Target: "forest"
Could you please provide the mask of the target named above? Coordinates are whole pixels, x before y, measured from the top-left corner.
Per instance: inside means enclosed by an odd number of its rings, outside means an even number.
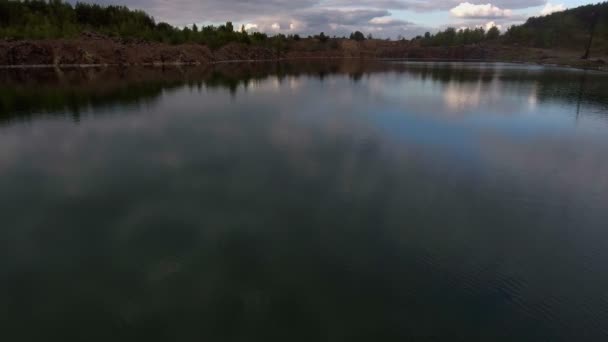
[[[179,28],[163,22],[159,22],[143,11],[129,9],[123,6],[103,6],[95,4],[77,3],[75,6],[61,0],[28,0],[22,1],[0,0],[0,38],[29,39],[72,38],[86,31],[95,32],[112,37],[130,38],[161,42],[172,44],[195,43],[204,44],[212,48],[217,48],[231,42],[250,44],[267,44],[280,45],[289,40],[294,41],[301,40],[299,35],[286,36],[282,34],[271,36],[258,32],[248,32],[244,27],[235,28],[231,22],[216,26],[211,25],[199,27],[195,25]],[[545,16],[529,18],[524,24],[508,27],[503,34],[496,26],[486,31],[482,28],[448,28],[433,34],[429,32],[413,39],[423,46],[456,46],[492,42],[499,44],[546,48],[578,49],[585,46],[608,50],[608,2],[583,6]],[[350,39],[360,41],[373,38],[357,31],[350,35]],[[327,35],[321,33],[313,37],[323,43],[332,39]]]
[[[163,22],[156,22],[154,18],[142,11],[129,9],[123,6],[103,6],[95,4],[78,3],[74,6],[69,3],[58,0],[45,1],[41,0],[28,0],[22,1],[0,0],[0,38],[29,39],[73,38],[86,31],[95,32],[113,37],[143,39],[149,41],[155,41],[173,44],[192,43],[199,43],[214,47],[221,46],[231,42],[253,43],[266,41],[269,37],[265,34],[257,32],[251,33],[243,29],[234,29],[232,22],[217,26],[210,25],[199,28],[195,25],[189,27],[177,28]]]
[[[587,43],[592,37],[595,48],[599,47],[606,48],[608,37],[608,2],[583,6],[561,12],[557,12],[546,16],[529,18],[523,25],[513,26],[505,33],[505,39],[506,43],[517,44],[545,48],[577,48]]]
[[[495,41],[500,44],[553,49],[581,49],[592,43],[594,48],[608,51],[608,2],[598,4],[582,6],[576,8],[539,17],[531,17],[524,24],[511,26],[502,35],[498,28],[493,27],[486,32],[483,28],[466,28],[462,29],[448,28],[435,34],[427,33],[414,39],[420,40],[422,46],[454,46],[480,43],[486,41]]]
[[[431,34],[430,32],[426,32],[424,36],[419,36],[414,39],[419,40],[423,46],[455,46],[475,44],[490,40],[497,40],[500,36],[500,31],[495,25],[486,32],[482,27],[472,29],[466,28],[457,30],[454,28],[448,28],[435,34]]]

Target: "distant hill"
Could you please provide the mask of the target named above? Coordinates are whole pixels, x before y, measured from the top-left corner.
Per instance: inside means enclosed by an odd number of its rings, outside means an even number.
[[[529,18],[524,24],[511,27],[504,35],[504,42],[511,44],[519,44],[525,46],[544,48],[573,49],[579,49],[583,52],[589,40],[592,31],[594,35],[592,49],[604,55],[608,53],[608,2],[604,2],[593,5],[587,5],[545,16]]]

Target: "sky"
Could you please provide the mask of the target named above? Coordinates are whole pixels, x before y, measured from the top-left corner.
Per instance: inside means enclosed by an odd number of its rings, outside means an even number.
[[[433,32],[450,27],[460,28],[481,26],[485,28],[496,26],[503,30],[514,24],[523,23],[529,16],[538,16],[595,2],[582,0],[400,0],[92,0],[101,4],[118,4],[145,11],[155,17],[157,21],[164,21],[176,26],[220,24],[231,20],[238,29],[243,25],[249,30],[266,32],[270,34],[277,33],[308,35],[323,32],[329,35],[347,35],[357,29],[378,38],[410,38],[428,31]]]

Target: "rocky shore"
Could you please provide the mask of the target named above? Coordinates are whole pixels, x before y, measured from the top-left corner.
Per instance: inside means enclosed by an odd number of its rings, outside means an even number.
[[[476,45],[452,47],[422,47],[413,42],[401,41],[368,40],[361,42],[344,39],[335,39],[323,44],[313,40],[302,40],[282,49],[232,43],[215,50],[203,45],[195,44],[172,45],[160,43],[107,37],[88,33],[76,39],[38,40],[0,40],[0,67],[60,66],[107,65],[136,66],[149,65],[201,65],[229,61],[242,61],[311,58],[417,59],[422,60],[472,60],[522,62],[560,65],[605,70],[605,61],[597,58],[591,61],[583,61],[574,53],[517,47],[494,45]]]

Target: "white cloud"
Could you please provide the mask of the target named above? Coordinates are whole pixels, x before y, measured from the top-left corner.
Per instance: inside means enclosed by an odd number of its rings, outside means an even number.
[[[256,30],[258,29],[258,25],[256,24],[251,23],[247,23],[246,25],[245,23],[245,28],[247,31],[252,30]]]
[[[457,30],[474,29],[478,28],[482,28],[486,31],[487,31],[493,27],[497,27],[500,30],[502,30],[503,25],[498,24],[494,21],[490,21],[484,24],[483,23],[474,25],[465,25],[457,26]]]
[[[447,26],[483,26],[490,20],[505,27],[523,22],[526,18],[510,11],[528,8],[542,8],[547,2],[561,0],[86,0],[100,4],[119,4],[146,11],[155,17],[157,22],[164,21],[176,26],[181,27],[195,23],[199,25],[220,24],[231,20],[237,28],[244,24],[248,31],[259,31],[275,34],[279,31],[286,34],[315,35],[322,31],[330,35],[347,36],[356,29],[365,33],[380,31],[376,37],[393,37],[402,36],[410,38],[428,31],[443,29]],[[451,8],[453,18],[458,18],[457,22],[440,17],[424,17],[431,13],[449,13]],[[415,12],[412,16],[399,13],[404,10]],[[78,0],[65,0],[74,3]]]
[[[540,14],[543,16],[548,15],[553,13],[562,11],[566,10],[566,6],[562,4],[555,4],[547,3],[543,9],[542,9]]]
[[[386,16],[384,17],[378,17],[374,18],[369,21],[370,24],[376,24],[383,25],[390,24],[396,19]]]
[[[443,10],[448,10],[458,4],[465,1],[476,5],[488,3],[489,0],[400,0],[323,0],[320,2],[327,6],[344,8],[348,7],[353,8],[379,8],[403,10],[411,10],[421,12]],[[544,5],[547,0],[490,0],[492,4],[500,8],[519,9],[529,8]]]
[[[502,9],[489,3],[487,4],[474,4],[467,2],[461,3],[457,6],[451,9],[450,12],[453,16],[461,18],[501,18],[510,16],[512,13],[512,11],[508,9]]]
[[[494,27],[499,28],[497,29],[502,30],[502,25],[496,24],[496,22],[495,21],[491,21],[487,23],[486,22],[484,29],[487,31]]]

